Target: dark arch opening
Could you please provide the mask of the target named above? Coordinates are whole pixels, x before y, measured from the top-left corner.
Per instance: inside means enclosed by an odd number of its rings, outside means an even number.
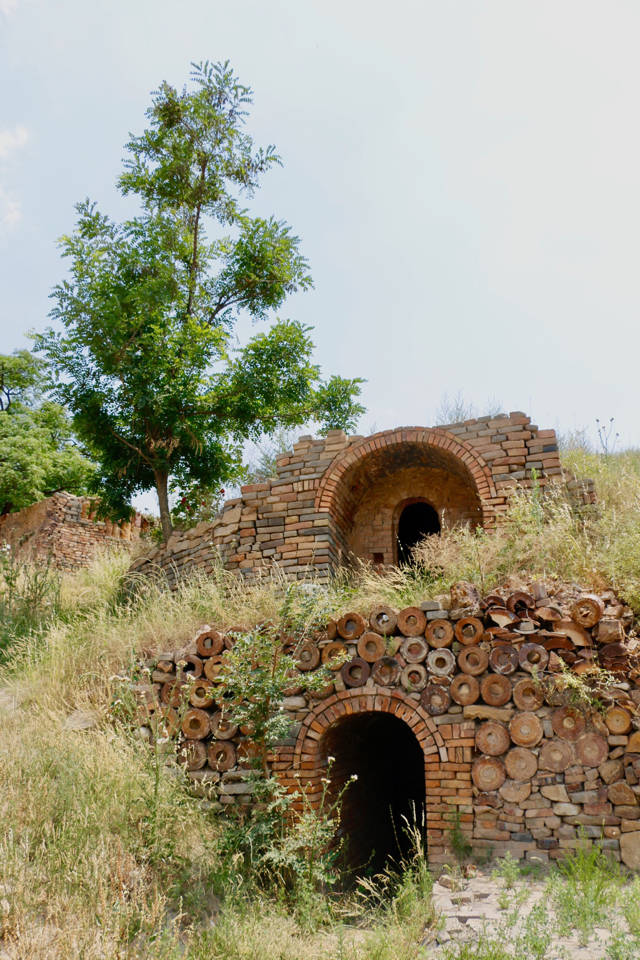
[[[345,872],[345,882],[349,883],[357,876],[378,874],[390,862],[397,866],[413,852],[413,840],[408,825],[415,826],[424,838],[424,810],[425,788],[423,751],[409,726],[395,716],[386,713],[366,712],[345,717],[323,734],[322,747],[325,758],[334,758],[330,763],[330,795],[334,800],[354,774],[357,778],[343,793],[340,818],[336,839],[342,842],[338,863]]]
[[[423,500],[407,504],[403,509],[398,521],[397,541],[398,547],[398,564],[406,564],[411,562],[413,548],[426,536],[440,533],[441,527],[440,521],[437,511],[428,503]]]

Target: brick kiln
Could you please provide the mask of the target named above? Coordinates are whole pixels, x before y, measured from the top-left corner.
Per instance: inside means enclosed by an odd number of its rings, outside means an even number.
[[[133,569],[143,573],[162,570],[172,584],[182,574],[194,569],[210,572],[221,558],[226,567],[252,579],[275,563],[288,579],[301,579],[311,575],[325,581],[336,566],[356,556],[382,565],[402,562],[420,537],[462,522],[492,527],[507,508],[509,496],[515,486],[531,486],[534,470],[540,487],[563,477],[554,430],[540,430],[524,413],[514,412],[431,428],[399,428],[364,437],[348,437],[341,431],[330,431],[325,438],[301,437],[290,453],[277,460],[277,478],[241,487],[241,497],[228,501],[217,518],[187,531],[176,531],[167,545],[160,546],[135,562]],[[565,478],[572,489],[586,501],[593,499],[593,483]]]
[[[284,787],[316,805],[329,759],[334,793],[355,773],[358,779],[345,792],[340,828],[346,839],[347,864],[355,868],[367,863],[374,868],[403,852],[402,816],[415,814],[424,822],[428,861],[437,870],[451,859],[452,826],[457,823],[476,855],[504,855],[530,859],[557,858],[580,843],[600,841],[606,850],[632,868],[640,868],[640,643],[635,636],[632,613],[610,591],[598,596],[579,592],[575,585],[534,583],[524,590],[499,590],[481,599],[471,584],[455,584],[450,594],[400,611],[379,605],[366,616],[349,611],[317,634],[293,641],[283,637],[283,650],[293,657],[292,689],[281,705],[291,720],[289,736],[269,759]],[[225,657],[235,638],[224,626],[203,628],[186,649],[161,655],[148,665],[151,682],[136,687],[146,736],[151,736],[159,721],[181,734],[180,758],[197,790],[223,804],[251,803],[251,784],[245,781],[252,743],[223,705]],[[322,689],[308,690],[308,676],[324,666],[327,673]]]

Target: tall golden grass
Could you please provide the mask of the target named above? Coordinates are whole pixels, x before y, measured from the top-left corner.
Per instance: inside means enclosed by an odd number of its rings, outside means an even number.
[[[508,578],[554,577],[578,581],[588,588],[612,585],[640,613],[640,453],[634,451],[605,458],[575,450],[565,455],[566,466],[597,481],[598,505],[587,508],[576,507],[562,490],[516,494],[504,525],[495,534],[455,529],[425,542],[416,552],[415,565],[380,576],[367,564],[339,575],[324,589],[289,587],[279,573],[251,586],[220,570],[210,577],[194,577],[172,592],[146,580],[124,589],[127,560],[122,554],[104,554],[87,570],[64,577],[57,612],[39,633],[16,638],[0,674],[0,958],[43,960],[188,957],[192,960],[260,960],[333,958],[406,960],[415,956],[425,919],[424,904],[417,897],[411,921],[389,914],[372,921],[367,932],[332,921],[310,931],[274,901],[247,899],[220,870],[216,852],[220,833],[219,813],[188,794],[177,769],[165,770],[163,757],[116,720],[112,707],[138,656],[186,643],[202,623],[250,626],[264,619],[295,618],[300,625],[316,623],[348,608],[364,611],[377,601],[403,606],[446,592],[453,581],[468,578],[488,590]]]

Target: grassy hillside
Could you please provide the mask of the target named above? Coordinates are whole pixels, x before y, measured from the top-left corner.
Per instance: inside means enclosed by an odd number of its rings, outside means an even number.
[[[192,960],[348,957],[352,960],[419,957],[421,939],[432,920],[428,879],[421,859],[376,902],[374,897],[332,905],[320,893],[311,901],[287,901],[278,890],[256,890],[237,867],[232,844],[217,812],[187,793],[178,769],[165,771],[162,745],[153,751],[122,718],[119,701],[138,656],[186,642],[203,622],[250,625],[266,619],[294,618],[301,627],[349,607],[365,611],[375,600],[401,606],[446,592],[452,581],[469,578],[487,590],[508,578],[557,577],[599,587],[611,583],[640,614],[640,452],[630,452],[604,458],[574,450],[564,458],[571,470],[596,479],[599,501],[596,508],[575,508],[560,491],[550,496],[518,494],[504,526],[496,535],[454,531],[424,545],[415,568],[381,577],[366,567],[336,579],[325,592],[290,589],[277,577],[248,588],[221,570],[214,578],[191,580],[172,595],[153,583],[140,582],[132,594],[122,588],[127,559],[121,554],[101,557],[90,569],[62,579],[4,561],[4,658],[0,671],[0,958],[188,958]],[[517,956],[511,953],[486,953],[497,958]]]

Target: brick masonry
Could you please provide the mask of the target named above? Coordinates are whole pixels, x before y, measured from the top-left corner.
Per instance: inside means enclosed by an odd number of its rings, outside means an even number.
[[[138,513],[132,521],[118,524],[98,520],[95,512],[96,502],[89,498],[77,497],[62,491],[23,510],[0,517],[0,541],[7,543],[22,555],[49,562],[58,568],[72,570],[87,566],[100,546],[113,545],[130,545],[132,541],[138,541],[148,522]]]
[[[355,556],[385,564],[397,562],[396,532],[400,505],[419,498],[433,505],[443,526],[464,522],[492,528],[504,513],[515,487],[530,487],[535,473],[539,486],[563,479],[586,503],[594,499],[593,484],[564,476],[554,430],[540,430],[524,413],[514,412],[431,428],[413,427],[384,431],[368,437],[347,436],[341,431],[330,431],[325,438],[301,437],[290,452],[278,460],[276,478],[242,487],[240,497],[227,501],[217,518],[187,531],[176,531],[168,542],[136,560],[132,569],[145,573],[161,570],[173,584],[180,575],[195,569],[210,573],[219,562],[253,580],[275,563],[290,581],[312,576],[321,581],[328,579],[333,568]]]
[[[640,869],[640,647],[631,612],[610,591],[602,603],[601,620],[592,630],[578,627],[571,618],[581,597],[574,585],[557,586],[541,597],[534,633],[498,628],[486,602],[455,610],[443,597],[399,613],[391,636],[374,633],[379,624],[374,610],[370,620],[350,612],[299,645],[283,638],[300,670],[281,706],[290,721],[289,733],[270,756],[271,767],[300,810],[319,806],[328,770],[328,748],[340,759],[340,743],[349,743],[349,719],[360,714],[388,714],[407,725],[420,747],[424,774],[425,833],[429,863],[435,870],[452,861],[452,828],[455,822],[476,856],[502,856],[508,851],[517,859],[556,860],[579,845],[597,843],[631,868]],[[188,647],[147,663],[151,682],[137,686],[144,732],[150,738],[160,715],[184,734],[183,751],[196,791],[224,805],[251,803],[251,783],[245,779],[253,749],[249,730],[219,727],[225,700],[217,695],[217,684],[224,673],[225,649],[234,643],[233,636],[205,627]],[[561,659],[588,681],[593,661],[615,671],[615,678],[593,696],[578,701],[564,681]],[[324,662],[329,668],[328,681],[314,691],[307,679]],[[205,657],[200,637],[217,637],[220,653]],[[543,623],[552,605],[566,617],[551,630]],[[193,708],[179,715],[180,696],[189,698]],[[378,761],[375,741],[366,761],[375,768]],[[407,631],[407,613],[418,626]],[[364,807],[356,812],[361,819],[368,815]],[[566,638],[579,635],[577,647]],[[452,603],[461,595],[452,588]]]

